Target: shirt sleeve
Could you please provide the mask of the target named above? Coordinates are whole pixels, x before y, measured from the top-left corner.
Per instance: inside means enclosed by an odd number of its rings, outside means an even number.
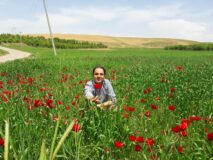
[[[106,80],[108,89],[108,94],[109,96],[112,100],[113,104],[117,103],[116,102],[116,96],[110,81],[108,80]]]
[[[87,82],[84,88],[84,94],[86,99],[90,99],[90,98],[94,97],[93,92],[92,94],[93,90],[93,86],[91,81],[90,81],[88,82]]]

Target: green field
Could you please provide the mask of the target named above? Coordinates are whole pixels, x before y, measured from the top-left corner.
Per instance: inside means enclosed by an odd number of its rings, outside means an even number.
[[[9,159],[16,159],[20,160],[37,159],[42,155],[46,155],[48,160],[52,152],[51,146],[55,148],[66,129],[73,119],[77,117],[80,131],[76,132],[71,130],[68,136],[57,153],[57,159],[86,159],[97,160],[102,159],[111,160],[126,159],[130,160],[145,159],[209,159],[213,157],[212,152],[213,148],[212,141],[213,123],[212,119],[213,101],[213,52],[207,51],[172,51],[160,49],[126,49],[92,50],[68,50],[58,49],[56,58],[51,49],[43,48],[23,47],[12,47],[29,52],[33,55],[26,59],[0,64],[0,138],[5,136],[5,119],[10,118]],[[86,110],[83,89],[85,83],[92,78],[92,68],[99,63],[107,68],[107,78],[111,80],[117,99],[117,110]],[[0,159],[4,157],[4,147],[0,146]],[[115,146],[115,142],[122,142],[120,148]],[[55,127],[57,129],[56,139],[54,137]],[[175,110],[167,109],[174,105]],[[41,150],[42,140],[45,145]],[[55,139],[55,145],[51,144]],[[58,122],[59,128],[55,126]]]

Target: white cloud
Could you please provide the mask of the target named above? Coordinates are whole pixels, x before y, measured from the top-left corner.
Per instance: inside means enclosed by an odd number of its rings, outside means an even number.
[[[4,20],[4,22],[1,26],[0,29],[1,27],[1,32],[3,33],[7,32],[5,33],[33,33],[34,31],[34,33],[38,32],[36,33],[42,32],[46,32],[48,31],[47,24],[47,22],[45,25],[40,21],[38,19],[30,21],[31,20],[17,19],[7,19],[9,20]]]
[[[124,21],[124,22],[128,23],[141,22],[148,22],[153,21],[159,19],[171,18],[178,15],[181,11],[180,10],[180,5],[169,5],[171,6],[157,7],[159,8],[153,7],[151,9],[151,7],[144,9],[137,9],[131,8],[127,10],[126,9],[125,17],[123,17]]]
[[[173,19],[171,20],[162,20],[151,22],[149,25],[150,31],[154,33],[156,36],[161,37],[161,36],[168,37],[174,37],[181,38],[192,39],[196,37],[196,39],[199,39],[207,32],[205,24],[202,24],[188,21],[181,19]]]
[[[70,9],[65,8],[60,10],[59,14],[63,16],[67,16],[76,18],[83,23],[84,22],[92,21],[96,20],[101,22],[104,21],[110,21],[117,20],[115,21],[130,23],[144,21],[150,21],[155,20],[159,18],[167,18],[171,17],[180,13],[180,5],[169,5],[171,6],[160,7],[154,8],[152,7],[144,9],[136,9],[132,7],[117,7],[113,8],[101,7],[91,7],[75,9],[69,8]]]
[[[182,9],[182,5],[176,3],[175,5],[171,5],[160,7],[149,7],[141,9],[130,7],[86,7],[77,9],[75,8],[62,8],[57,11],[59,12],[53,12],[49,13],[49,16],[53,32],[58,33],[88,34],[98,34],[105,35],[103,34],[124,36],[157,37],[183,38],[187,39],[203,41],[213,41],[213,32],[209,28],[209,26],[213,26],[210,22],[201,22],[196,16],[196,21],[191,20],[184,17],[184,14],[189,16],[189,13],[186,14]],[[0,32],[11,32],[11,28],[16,27],[18,32],[19,31],[27,33],[43,33],[48,32],[48,28],[45,15],[44,13],[40,14],[35,14],[33,18],[28,20],[26,19],[7,19],[1,24],[0,28]],[[205,11],[205,14],[212,14],[212,12]]]
[[[67,9],[68,8],[60,9],[60,13],[58,14],[67,15],[73,17],[75,17],[83,21],[87,21],[88,19],[88,18],[92,20],[106,21],[110,21],[111,20],[115,17],[115,13],[113,12],[111,12],[110,8],[99,8],[93,7],[89,7],[87,8],[83,8],[75,9],[71,8]]]
[[[70,16],[57,14],[55,13],[50,13],[52,14],[48,14],[50,15],[48,16],[51,23],[57,26],[60,26],[71,25],[80,23],[80,20],[76,18],[74,18]],[[40,24],[45,24],[47,23],[46,16],[43,14],[44,15],[40,14],[36,16],[36,21]]]

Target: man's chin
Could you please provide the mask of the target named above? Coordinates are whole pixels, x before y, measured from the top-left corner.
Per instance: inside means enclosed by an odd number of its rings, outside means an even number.
[[[102,80],[98,81],[95,81],[95,83],[102,83],[104,81]]]

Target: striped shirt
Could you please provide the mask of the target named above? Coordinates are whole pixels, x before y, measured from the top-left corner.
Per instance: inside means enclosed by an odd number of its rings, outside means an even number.
[[[113,89],[111,84],[109,80],[108,79],[104,79],[103,84],[102,82],[102,87],[99,89],[95,89],[94,86],[95,83],[94,80],[91,80],[86,83],[84,90],[84,94],[87,99],[89,99],[93,97],[98,96],[100,103],[107,102],[105,101],[112,100],[113,104],[115,104],[116,100],[116,96]]]

